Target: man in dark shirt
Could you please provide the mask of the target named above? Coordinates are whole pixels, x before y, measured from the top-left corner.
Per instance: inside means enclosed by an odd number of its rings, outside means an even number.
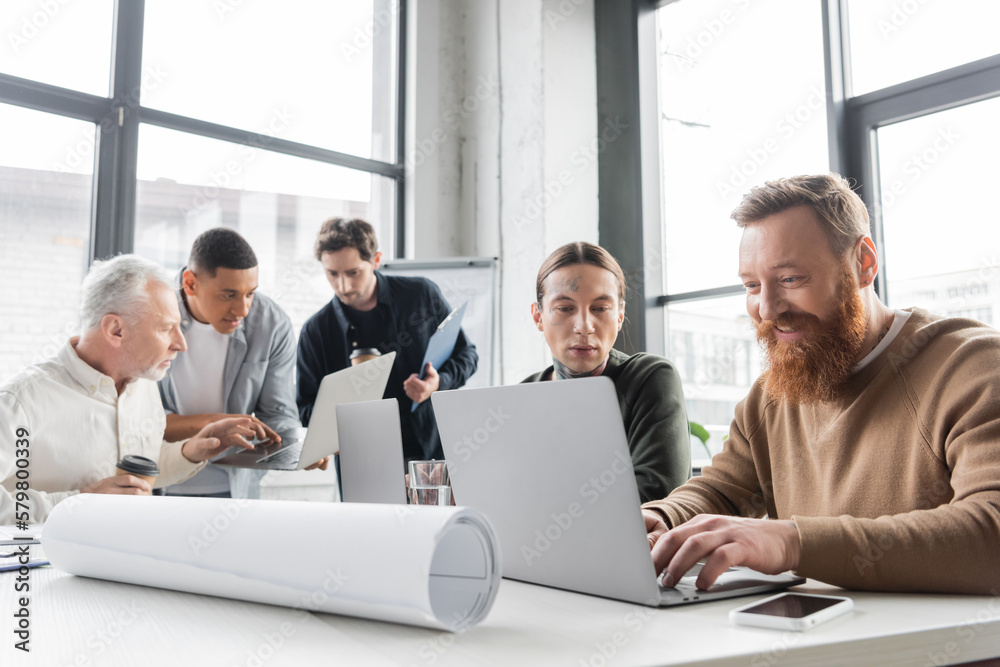
[[[352,351],[375,347],[382,353],[396,351],[397,355],[388,380],[385,397],[398,399],[405,460],[444,458],[429,397],[434,391],[460,388],[476,370],[478,359],[475,347],[461,330],[451,356],[439,369],[428,363],[421,380],[420,368],[430,337],[452,310],[434,282],[421,278],[388,276],[378,271],[381,260],[373,227],[366,220],[333,218],[323,223],[314,248],[336,296],[304,324],[299,337],[297,369],[298,378],[296,399],[302,424],[308,426],[319,385],[324,376],[350,366]]]

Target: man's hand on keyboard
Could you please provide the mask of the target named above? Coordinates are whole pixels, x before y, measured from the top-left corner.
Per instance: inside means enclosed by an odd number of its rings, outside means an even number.
[[[253,426],[253,420],[249,417],[235,417],[221,420],[208,424],[182,446],[182,454],[190,461],[196,463],[205,461],[221,453],[233,445],[249,449],[254,447],[248,442],[247,437],[252,439],[258,432]]]
[[[659,526],[647,515],[652,513],[644,511],[654,565],[658,574],[666,568],[667,573],[663,578],[663,585],[671,587],[700,560],[705,563],[698,576],[696,584],[698,589],[704,590],[710,587],[721,574],[733,566],[745,566],[766,574],[777,574],[798,567],[801,548],[797,529],[793,521],[785,521],[714,515],[698,515],[687,522],[663,533],[666,526],[660,519]]]

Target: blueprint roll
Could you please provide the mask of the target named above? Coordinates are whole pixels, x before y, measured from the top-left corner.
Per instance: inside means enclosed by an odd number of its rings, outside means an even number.
[[[42,536],[44,552],[55,568],[71,574],[109,580],[460,632],[483,620],[492,606],[502,577],[497,536],[486,518],[471,508],[196,498],[82,494],[57,504],[46,522]]]

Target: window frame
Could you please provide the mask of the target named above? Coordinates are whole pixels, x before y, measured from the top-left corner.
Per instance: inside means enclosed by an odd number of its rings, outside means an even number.
[[[145,107],[138,98],[142,80],[142,47],[145,0],[116,0],[112,41],[111,96],[103,97],[0,73],[0,103],[95,123],[97,134],[91,219],[89,262],[134,250],[139,125],[147,124],[242,145],[265,146],[270,151],[387,177],[395,182],[394,228],[394,253],[400,258],[405,248],[405,114],[407,3],[403,0],[375,0],[375,11],[391,11],[397,15],[394,69],[395,119],[395,154],[392,163],[348,154]]]
[[[603,121],[616,107],[633,106],[638,125],[634,141],[618,141],[599,157],[599,188],[601,195],[600,242],[616,256],[630,278],[635,296],[628,301],[627,312],[644,311],[621,345],[627,351],[646,351],[664,355],[670,333],[663,327],[663,309],[670,304],[713,299],[744,293],[742,284],[672,294],[665,289],[665,267],[643,260],[651,248],[658,248],[663,236],[659,178],[659,135],[656,123],[648,120],[658,118],[657,95],[647,89],[659,84],[648,76],[656,61],[654,11],[678,0],[595,0],[596,14],[612,24],[629,21],[636,29],[628,34],[605,29],[597,21],[598,119]],[[871,234],[883,261],[874,287],[884,302],[888,297],[883,221],[879,196],[877,129],[888,125],[1000,96],[1000,54],[992,56],[854,97],[850,93],[850,50],[846,0],[821,0],[830,169],[852,180],[871,214]],[[623,165],[641,165],[641,173],[633,175]]]

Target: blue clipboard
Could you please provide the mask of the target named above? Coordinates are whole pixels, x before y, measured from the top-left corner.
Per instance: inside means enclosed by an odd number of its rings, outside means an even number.
[[[466,302],[454,310],[441,322],[429,341],[419,372],[419,378],[424,379],[426,365],[430,363],[435,369],[439,369],[452,355],[457,340],[465,310],[468,302]],[[411,412],[415,411],[420,404],[414,402],[411,407]]]

